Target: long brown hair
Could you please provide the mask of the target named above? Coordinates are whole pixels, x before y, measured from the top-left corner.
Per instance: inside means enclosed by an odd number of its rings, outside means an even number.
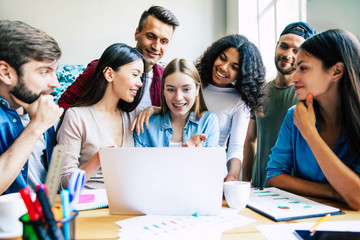
[[[191,109],[195,114],[196,119],[200,119],[204,111],[208,111],[203,95],[202,86],[200,76],[197,70],[193,64],[185,59],[173,59],[165,68],[162,76],[161,95],[161,109],[160,114],[163,115],[169,110],[169,107],[167,106],[164,94],[165,81],[166,77],[175,72],[180,72],[187,75],[193,79],[196,87],[200,90]]]

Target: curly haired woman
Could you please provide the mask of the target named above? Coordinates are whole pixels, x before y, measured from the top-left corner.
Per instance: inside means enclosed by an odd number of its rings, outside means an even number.
[[[210,111],[215,113],[219,119],[220,136],[219,143],[220,146],[227,146],[227,156],[229,168],[225,181],[238,180],[242,161],[244,144],[249,118],[250,111],[261,115],[266,90],[265,71],[261,55],[257,47],[245,37],[241,35],[236,34],[223,37],[213,43],[196,62],[196,66],[200,74],[204,87],[204,95],[206,103]]]

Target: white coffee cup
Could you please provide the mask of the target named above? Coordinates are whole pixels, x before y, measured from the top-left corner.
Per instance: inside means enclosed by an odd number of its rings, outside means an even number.
[[[26,207],[19,193],[10,193],[12,194],[7,194],[0,196],[0,236],[17,237],[22,235],[22,223],[18,219],[27,212]]]
[[[225,199],[229,207],[235,209],[240,210],[246,207],[250,197],[250,189],[251,187],[250,182],[240,181],[230,181],[228,182],[224,182],[224,193]]]

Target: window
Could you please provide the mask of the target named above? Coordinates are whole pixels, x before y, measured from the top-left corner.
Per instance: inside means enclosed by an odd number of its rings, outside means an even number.
[[[277,72],[274,62],[275,47],[281,32],[288,23],[299,21],[306,21],[306,0],[227,0],[227,34],[232,34],[236,33],[244,35],[258,47],[262,55],[267,71],[266,78],[269,81],[275,78]]]

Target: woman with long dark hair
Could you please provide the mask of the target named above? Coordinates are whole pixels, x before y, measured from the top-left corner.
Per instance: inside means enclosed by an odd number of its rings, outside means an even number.
[[[124,44],[118,43],[110,46],[103,53],[96,68],[93,79],[88,86],[86,90],[77,102],[71,108],[66,111],[63,121],[57,135],[57,140],[59,144],[66,146],[66,156],[62,173],[62,187],[66,187],[69,179],[73,171],[78,168],[85,170],[86,174],[86,182],[85,187],[90,188],[104,188],[103,181],[98,152],[101,147],[115,146],[120,147],[133,147],[134,143],[132,131],[130,129],[130,124],[133,118],[132,113],[141,100],[143,82],[142,78],[144,71],[145,61],[142,55],[136,50]]]
[[[360,141],[360,43],[352,33],[342,30],[328,30],[306,40],[300,47],[296,61],[296,71],[292,79],[295,84],[295,91],[300,102],[294,107],[290,108],[285,118],[276,144],[272,150],[267,168],[267,178],[269,184],[299,194],[317,197],[330,198],[345,202],[353,209],[360,210],[360,149],[358,145]]]

